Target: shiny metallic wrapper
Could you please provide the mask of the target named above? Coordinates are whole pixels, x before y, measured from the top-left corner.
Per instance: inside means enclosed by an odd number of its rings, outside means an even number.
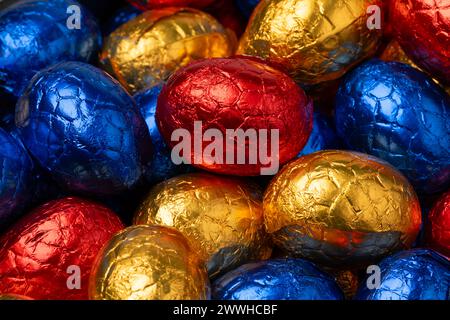
[[[221,24],[211,16],[198,10],[187,8],[166,8],[147,11],[121,26],[106,38],[100,60],[105,69],[114,76],[132,93],[166,79],[176,70],[194,60],[213,57],[225,57],[232,54],[235,46],[233,39]]]
[[[45,299],[54,300],[84,300],[88,298],[88,285],[91,269],[97,255],[110,238],[125,227],[117,215],[108,208],[94,202],[74,197],[68,197],[46,203],[26,215],[0,237],[0,294],[6,294],[23,295],[33,299],[41,300]],[[80,288],[75,285],[79,281]]]
[[[405,0],[401,1],[389,1],[389,10],[390,24],[395,38],[400,44],[409,57],[422,69],[429,73],[446,85],[450,85],[450,17],[449,2],[445,0],[438,1],[422,0]]]
[[[210,287],[206,271],[197,254],[189,245],[184,236],[174,229],[160,226],[132,226],[114,236],[99,255],[93,269],[89,288],[90,298],[98,300],[201,300],[210,298]]]
[[[383,1],[379,0],[275,0],[269,1],[265,0],[258,5],[253,13],[246,31],[241,39],[238,50],[238,54],[257,56],[278,64],[285,68],[297,82],[305,84],[314,84],[338,78],[353,66],[362,60],[374,54],[380,42],[382,35],[382,29],[368,29],[367,20],[371,17],[366,13],[369,6],[376,5],[383,9]]]
[[[396,40],[392,40],[387,46],[380,56],[380,59],[387,61],[396,61],[411,65],[411,66],[425,72],[427,72],[421,68],[412,60],[408,56]],[[435,78],[433,78],[433,81],[440,85],[450,96],[450,85],[445,85],[441,82]],[[432,77],[434,75],[428,74]]]
[[[418,199],[412,187],[406,179],[390,165],[374,157],[354,152],[329,150],[315,153],[300,158],[284,167],[269,185],[264,197],[264,214],[267,231],[272,234],[275,244],[294,256],[303,257],[327,266],[338,267],[355,267],[369,263],[398,250],[410,247],[418,234],[421,222],[421,214]]]
[[[428,219],[425,233],[428,246],[436,250],[442,254],[447,256],[450,261],[450,190],[441,196],[431,210],[428,215]]]
[[[183,233],[188,239],[195,251],[200,253],[202,259],[206,261],[209,276],[214,277],[252,260],[268,258],[271,252],[264,229],[264,225],[262,209],[262,192],[257,186],[238,179],[223,177],[200,173],[179,176],[166,181],[154,187],[138,210],[134,220],[135,224],[156,224],[174,227]]]
[[[374,289],[368,287],[365,280],[362,282],[355,297],[355,300],[450,300],[449,292],[450,280],[450,261],[433,250],[427,249],[414,249],[399,252],[382,260],[379,264],[381,277],[379,285]]]

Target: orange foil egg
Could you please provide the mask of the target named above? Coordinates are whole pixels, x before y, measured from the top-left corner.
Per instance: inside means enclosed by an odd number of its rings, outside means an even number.
[[[398,250],[409,248],[417,237],[421,223],[421,211],[417,197],[410,183],[397,171],[387,163],[374,157],[360,153],[345,151],[321,151],[300,158],[285,166],[269,185],[264,198],[264,214],[267,231],[272,234],[275,244],[291,255],[302,257],[330,267],[358,267],[377,260]]]
[[[100,59],[104,69],[114,76],[132,93],[165,80],[176,70],[198,59],[214,57],[226,57],[232,54],[235,46],[235,36],[230,34],[217,20],[208,14],[191,8],[165,8],[147,11],[124,24],[117,29],[106,38]]]
[[[90,298],[97,300],[203,300],[210,298],[210,286],[206,271],[197,254],[189,245],[186,239],[177,231],[171,228],[156,226],[132,226],[115,235],[103,249],[98,256],[93,268],[89,288]]]
[[[238,54],[256,56],[278,64],[285,68],[298,83],[305,84],[315,84],[339,78],[353,66],[370,56],[375,54],[382,38],[383,12],[384,5],[382,0],[274,0],[262,2],[255,8],[245,32],[240,41]]]
[[[206,264],[209,276],[214,277],[250,261],[268,258],[271,252],[265,230],[262,209],[262,192],[258,186],[241,179],[211,175],[202,173],[195,173],[175,177],[154,186],[138,210],[134,219],[134,224],[154,224],[174,227],[185,235],[188,241]]]

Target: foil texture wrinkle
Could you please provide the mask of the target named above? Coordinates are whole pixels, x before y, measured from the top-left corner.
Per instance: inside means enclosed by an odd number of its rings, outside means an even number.
[[[257,185],[240,179],[217,176],[201,173],[193,173],[176,177],[161,183],[153,188],[137,211],[134,220],[134,224],[151,224],[164,225],[175,228],[184,234],[195,251],[200,255],[207,267],[209,276],[213,278],[249,261],[263,259],[270,257],[271,249],[265,232],[262,208],[262,192]]]
[[[35,299],[68,300],[84,300],[88,298],[88,286],[92,265],[97,255],[101,249],[114,234],[124,228],[122,223],[116,214],[107,208],[94,202],[73,197],[69,197],[49,202],[37,208],[20,220],[0,238],[0,294],[19,294]],[[79,268],[80,283],[80,290],[70,290],[68,284],[68,279],[71,275],[68,271],[70,266],[75,266]]]
[[[228,273],[216,280],[213,284],[213,298],[219,300],[343,300],[343,295],[340,289],[332,277],[318,269],[314,264],[308,261],[299,259],[275,259],[264,261],[256,262],[244,265],[235,270]]]
[[[438,192],[446,189],[450,184],[450,122],[448,121],[450,112],[450,97],[425,74],[408,65],[397,62],[389,62],[373,59],[361,65],[346,76],[339,89],[336,99],[335,121],[338,134],[343,140],[348,148],[373,155],[385,160],[402,172],[411,182],[418,191],[429,193]]]
[[[396,40],[392,40],[382,52],[379,58],[385,61],[394,61],[401,62],[407,64],[424,72],[427,73],[426,71],[422,69],[410,58],[408,56]],[[450,85],[445,85],[439,79],[433,78],[433,81],[443,87],[446,92],[450,95]],[[434,76],[428,72],[428,76],[432,77]]]
[[[266,191],[263,204],[266,229],[272,236],[274,243],[290,255],[305,258],[328,267],[347,268],[360,267],[399,250],[409,248],[417,237],[421,223],[421,212],[419,202],[414,190],[404,176],[382,160],[364,154],[346,151],[326,150],[301,157],[285,166],[270,184]]]
[[[89,62],[95,57],[101,46],[101,37],[100,30],[95,19],[88,10],[75,1],[69,0],[63,0],[45,1],[35,0],[33,1],[16,1],[0,11],[0,88],[7,93],[16,98],[20,97],[31,79],[37,72],[58,62],[67,61],[78,61]],[[81,8],[80,29],[75,28],[69,29],[67,25],[70,16],[67,12],[68,7],[75,5]]]
[[[19,216],[24,208],[31,200],[34,189],[34,185],[35,181],[34,177],[33,162],[22,144],[7,132],[0,128],[0,230],[3,230],[8,224]]]
[[[428,245],[442,254],[447,256],[450,260],[450,191],[446,191],[437,201],[431,210],[428,215],[428,219],[426,227],[426,242]]]
[[[391,0],[389,8],[390,16],[390,22],[394,36],[411,59],[421,68],[439,79],[448,86],[450,85],[450,3],[446,1],[413,0],[395,1]]]
[[[182,128],[188,130],[195,139],[194,125],[195,121],[201,121],[203,130],[217,129],[226,137],[226,131],[241,129],[245,132],[249,129],[254,130],[259,134],[260,130],[266,130],[268,140],[266,145],[269,152],[272,148],[273,130],[278,130],[279,151],[267,155],[273,160],[277,157],[281,165],[292,159],[298,154],[306,143],[312,130],[313,109],[312,102],[300,87],[286,74],[266,64],[259,59],[241,57],[209,59],[195,62],[175,73],[169,80],[159,96],[156,114],[157,125],[166,142],[172,147],[177,144],[171,140],[172,133],[177,129]],[[259,135],[258,145],[248,139],[240,144],[235,137],[233,144],[224,143],[222,159],[227,159],[227,155],[245,155],[245,164],[238,164],[235,158],[233,163],[217,163],[206,154],[196,154],[196,148],[192,140],[191,154],[183,154],[183,158],[197,167],[216,173],[247,176],[260,175],[264,166],[259,159],[253,165],[250,160],[251,154],[260,149],[264,142]],[[204,142],[202,151],[211,144]]]
[[[91,299],[98,300],[202,300],[210,298],[210,285],[206,270],[197,254],[189,245],[187,240],[177,231],[171,228],[159,226],[132,226],[115,235],[98,256],[93,268],[89,289]]]
[[[365,285],[366,281],[360,287],[355,299],[362,300],[450,300],[450,261],[432,250],[426,249],[414,249],[412,250],[400,252],[381,261],[379,265],[381,272],[381,278],[380,285],[376,288],[371,290]]]
[[[18,133],[24,144],[41,166],[46,169],[59,184],[70,190],[86,194],[103,195],[117,194],[132,188],[139,182],[152,155],[151,140],[145,122],[131,97],[118,82],[101,70],[85,63],[75,62],[64,62],[56,65],[42,71],[35,76],[16,106],[16,123]]]
[[[375,53],[381,41],[382,35],[382,30],[367,28],[367,21],[369,17],[367,13],[368,6],[375,5],[384,8],[384,3],[380,0],[275,0],[271,1],[262,1],[253,12],[246,30],[240,41],[237,53],[240,54],[260,57],[283,67],[298,83],[311,85],[339,78],[353,66]]]
[[[195,60],[213,57],[226,57],[232,55],[235,45],[230,36],[223,26],[213,17],[200,11],[189,8],[165,8],[145,12],[124,24],[117,29],[106,38],[100,58],[101,63],[106,70],[115,77],[133,94],[140,90],[166,80],[173,72]]]

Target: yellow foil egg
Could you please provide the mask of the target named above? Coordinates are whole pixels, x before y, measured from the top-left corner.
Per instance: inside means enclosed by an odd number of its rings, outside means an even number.
[[[249,261],[254,260],[269,258],[271,252],[264,229],[264,222],[262,208],[262,192],[258,186],[236,178],[231,178],[200,173],[195,173],[176,177],[161,183],[154,187],[138,210],[134,220],[134,224],[156,224],[174,227],[185,235],[194,249],[206,263],[209,276],[214,277]]]
[[[132,226],[114,236],[98,256],[92,270],[89,289],[90,298],[97,300],[197,300],[210,299],[210,286],[205,268],[197,254],[189,245],[184,236],[175,229],[159,226]]]
[[[298,159],[285,166],[269,185],[264,197],[264,212],[267,231],[272,234],[275,244],[293,256],[303,257],[324,265],[334,267],[358,267],[379,259],[396,251],[410,247],[416,238],[421,224],[421,211],[417,197],[411,185],[401,174],[388,164],[377,158],[360,153],[345,151],[321,151]]]
[[[376,28],[376,18],[381,23],[381,14],[383,6],[383,0],[263,0],[254,11],[246,30],[241,39],[238,50],[238,54],[257,56],[283,66],[298,83],[307,84],[313,84],[336,79],[341,76],[354,65],[375,53],[382,37],[382,30]],[[371,5],[376,5],[375,10],[368,10]]]
[[[187,8],[166,8],[147,11],[121,26],[106,38],[100,58],[101,63],[108,72],[113,75],[132,93],[166,79],[176,70],[197,59],[216,57],[226,57],[232,54],[236,41],[233,37],[215,18],[198,10]]]

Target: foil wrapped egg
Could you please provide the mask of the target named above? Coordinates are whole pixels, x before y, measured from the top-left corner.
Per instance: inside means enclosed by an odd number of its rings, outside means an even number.
[[[167,79],[173,72],[195,60],[212,57],[226,57],[233,53],[234,45],[230,36],[222,25],[211,16],[198,10],[187,8],[165,8],[145,12],[124,24],[106,38],[100,59],[103,66],[107,71],[118,79],[130,92],[134,93],[145,88],[156,84]]]
[[[160,95],[156,113],[157,124],[164,139],[173,148],[172,153],[181,158],[180,162],[187,163],[212,172],[231,175],[250,176],[276,174],[279,166],[294,158],[307,142],[312,128],[312,102],[300,87],[287,75],[257,59],[236,57],[232,58],[202,60],[191,64],[175,73],[169,80]]]
[[[117,194],[132,188],[139,182],[147,164],[151,159],[151,140],[144,120],[137,109],[134,101],[118,82],[102,71],[88,64],[77,62],[68,62],[58,64],[40,72],[35,76],[16,106],[16,123],[18,133],[24,144],[41,166],[46,169],[59,184],[70,190],[88,194],[101,195]]]
[[[302,156],[313,153],[318,151],[330,149],[339,149],[341,144],[333,124],[330,118],[321,114],[316,112],[314,115],[313,124],[313,128],[310,136],[307,143],[298,156]]]
[[[235,270],[224,275],[213,283],[213,298],[219,300],[342,300],[344,296],[332,277],[318,269],[314,264],[308,261],[300,259],[273,259],[244,265]]]
[[[155,116],[158,97],[163,87],[163,83],[160,83],[142,90],[135,94],[134,98],[139,109],[147,125],[153,145],[153,157],[146,171],[145,176],[148,182],[152,185],[180,174],[186,173],[192,170],[192,167],[183,164],[179,165],[174,164],[171,158],[171,154],[170,149],[162,137],[157,126]]]
[[[426,230],[426,241],[429,246],[436,250],[445,255],[450,259],[450,191],[448,191],[441,196],[428,214],[428,218]]]
[[[385,162],[372,156],[354,152],[329,150],[314,153],[300,158],[286,165],[273,180],[266,191],[263,204],[266,229],[271,235],[276,245],[291,255],[302,257],[329,267],[355,268],[377,260],[398,250],[408,248],[412,245],[418,235],[421,223],[421,212],[419,202],[414,190],[406,178]]]
[[[68,0],[43,1],[38,0],[31,1],[16,1],[0,11],[0,88],[7,93],[16,98],[20,96],[33,76],[42,69],[61,61],[81,61],[88,62],[96,55],[101,43],[100,30],[94,17],[76,1]],[[80,11],[79,22],[69,9],[76,5]]]
[[[78,198],[71,197],[49,202],[36,209],[20,220],[0,238],[0,293],[25,295],[35,299],[75,300],[88,298],[88,282],[94,260],[103,245],[117,232],[123,229],[123,224],[114,212],[99,204]]]
[[[208,273],[211,278],[230,270],[249,261],[268,258],[271,252],[264,229],[264,223],[262,209],[262,192],[257,185],[239,179],[217,176],[201,173],[195,173],[179,176],[163,182],[154,187],[137,211],[134,220],[134,224],[151,224],[164,225],[175,228],[184,234],[193,248],[207,264]]]
[[[171,228],[159,226],[132,226],[114,236],[98,256],[93,269],[89,288],[90,298],[97,300],[204,300],[210,297],[209,282],[205,268],[197,254],[189,245],[187,240],[177,231]]]
[[[21,142],[5,131],[0,128],[0,218],[0,230],[2,230],[15,218],[20,214],[22,209],[28,204],[33,196],[34,188],[34,174],[32,161]]]
[[[165,7],[191,7],[204,8],[214,3],[215,0],[128,0],[129,3],[142,10],[146,10]]]
[[[360,287],[356,296],[356,300],[450,300],[449,292],[450,288],[450,261],[432,250],[424,249],[416,249],[412,250],[400,252],[381,261],[379,265],[380,269],[380,283],[376,288],[370,289],[367,285],[367,281],[364,281]]]
[[[339,78],[352,67],[375,53],[382,39],[382,30],[377,28],[368,28],[368,21],[372,21],[371,16],[367,13],[369,6],[377,6],[379,13],[384,7],[383,0],[275,0],[261,2],[252,14],[246,31],[239,42],[238,54],[256,56],[277,64],[285,68],[298,83],[311,85]],[[382,24],[381,14],[378,18]]]
[[[450,86],[450,14],[447,1],[412,0],[400,1],[395,1],[391,0],[389,8],[390,23],[392,27],[394,36],[408,55],[418,66],[432,75],[438,78],[446,84]]]
[[[405,174],[408,178],[419,191],[429,193],[447,189],[450,182],[450,124],[448,120],[450,111],[450,98],[445,92],[423,73],[405,64],[394,62],[386,62],[379,60],[371,60],[360,66],[350,73],[342,83],[336,98],[336,111],[335,118],[337,131],[339,135],[350,149],[374,155],[387,161]]]

